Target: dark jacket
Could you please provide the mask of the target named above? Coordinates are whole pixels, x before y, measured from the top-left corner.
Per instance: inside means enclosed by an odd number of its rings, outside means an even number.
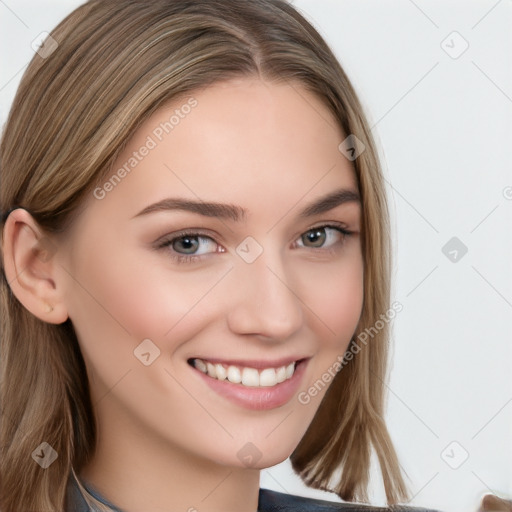
[[[265,489],[260,489],[259,493],[258,512],[388,512],[392,509],[354,504],[334,502],[291,495]],[[68,485],[67,502],[66,512],[90,512],[77,486],[75,481],[71,478]],[[111,504],[89,485],[87,488],[90,493],[101,502],[110,507],[116,512],[124,512]],[[394,507],[392,512],[437,512],[433,510],[421,508],[409,507]]]

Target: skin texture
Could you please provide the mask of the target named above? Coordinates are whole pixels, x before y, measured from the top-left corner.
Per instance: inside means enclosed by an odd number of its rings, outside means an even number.
[[[58,249],[51,258],[36,258],[31,250],[43,234],[25,210],[13,211],[6,226],[5,263],[15,293],[28,309],[45,321],[57,323],[71,317],[86,362],[99,429],[97,454],[80,475],[125,512],[182,510],[217,511],[256,511],[260,470],[285,460],[298,444],[314,416],[327,386],[305,406],[294,396],[286,405],[258,412],[237,405],[213,392],[187,362],[190,357],[275,360],[287,356],[311,357],[297,393],[308,389],[345,351],[360,319],[363,297],[363,263],[360,242],[360,203],[350,201],[311,218],[299,218],[298,213],[312,202],[340,187],[358,192],[352,164],[337,149],[344,137],[324,104],[299,85],[269,83],[256,78],[245,78],[214,85],[193,95],[198,104],[159,142],[152,134],[185,100],[162,107],[140,127],[111,170],[119,169],[152,136],[158,144],[101,200],[91,194],[69,232],[54,242]],[[137,216],[147,206],[168,197],[231,203],[247,209],[246,219],[238,222],[181,211],[160,211]],[[199,260],[178,263],[172,246],[156,248],[158,244],[185,229],[202,233]],[[326,229],[326,247],[309,247],[303,236],[314,227],[336,223],[354,233],[344,238],[336,229]],[[133,353],[143,339],[150,339],[160,349],[160,356],[146,367]],[[250,235],[264,251],[253,263],[247,263],[235,249]],[[250,442],[258,449],[259,459],[249,467],[237,453]]]

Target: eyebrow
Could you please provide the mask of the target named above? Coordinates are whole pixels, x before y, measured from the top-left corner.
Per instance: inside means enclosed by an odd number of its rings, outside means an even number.
[[[358,192],[351,189],[339,189],[317,200],[302,210],[299,215],[302,218],[306,218],[327,212],[343,204],[352,202],[353,203],[361,204],[361,200]]]
[[[146,207],[133,217],[135,218],[155,212],[179,210],[187,211],[205,216],[231,220],[239,222],[246,218],[248,211],[240,206],[227,203],[207,202],[199,200],[194,200],[178,198],[167,198]],[[331,210],[340,205],[351,202],[361,204],[361,200],[359,194],[355,190],[349,189],[338,189],[320,198],[308,205],[299,213],[299,217],[306,218],[321,214]]]
[[[155,212],[162,211],[166,211],[179,210],[193,212],[204,216],[239,221],[245,218],[247,211],[243,208],[239,206],[225,203],[207,202],[199,200],[194,200],[178,198],[166,198],[156,203],[149,205],[137,214],[134,218]]]

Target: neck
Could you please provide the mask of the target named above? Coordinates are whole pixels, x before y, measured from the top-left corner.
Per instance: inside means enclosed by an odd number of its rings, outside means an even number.
[[[151,437],[123,426],[121,434],[118,428],[103,428],[99,424],[98,433],[98,440],[94,457],[79,473],[80,478],[95,489],[111,503],[125,512],[172,512],[176,511],[193,512],[256,512],[258,504],[259,482],[260,471],[256,469],[224,466],[200,457],[168,442]]]

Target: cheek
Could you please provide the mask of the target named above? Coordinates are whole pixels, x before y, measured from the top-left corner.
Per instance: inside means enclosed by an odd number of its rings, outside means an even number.
[[[306,310],[310,310],[311,314],[316,317],[317,333],[319,340],[319,347],[332,348],[336,349],[350,340],[357,326],[362,310],[364,291],[363,277],[364,278],[362,258],[358,252],[354,252],[354,254],[342,261],[334,265],[320,265],[316,268],[310,268],[301,275],[301,298]]]
[[[311,361],[305,378],[297,396],[300,411],[311,421],[327,390],[332,383],[345,353],[357,327],[362,312],[364,292],[364,269],[360,251],[355,251],[351,256],[329,268],[322,267],[304,274],[302,285],[303,292],[302,297],[306,309],[311,310],[310,325],[314,331],[317,343],[315,356]]]
[[[132,343],[136,344],[147,338],[161,341],[171,332],[186,322],[182,322],[222,276],[222,269],[215,269],[208,273],[179,272],[166,266],[164,257],[156,253],[149,256],[131,247],[124,250],[120,249],[121,244],[111,243],[96,254],[92,253],[74,262],[73,284],[70,296],[70,316],[74,323],[93,329],[97,337],[109,338],[108,344],[117,344],[111,335],[116,331],[121,339],[130,338]]]

